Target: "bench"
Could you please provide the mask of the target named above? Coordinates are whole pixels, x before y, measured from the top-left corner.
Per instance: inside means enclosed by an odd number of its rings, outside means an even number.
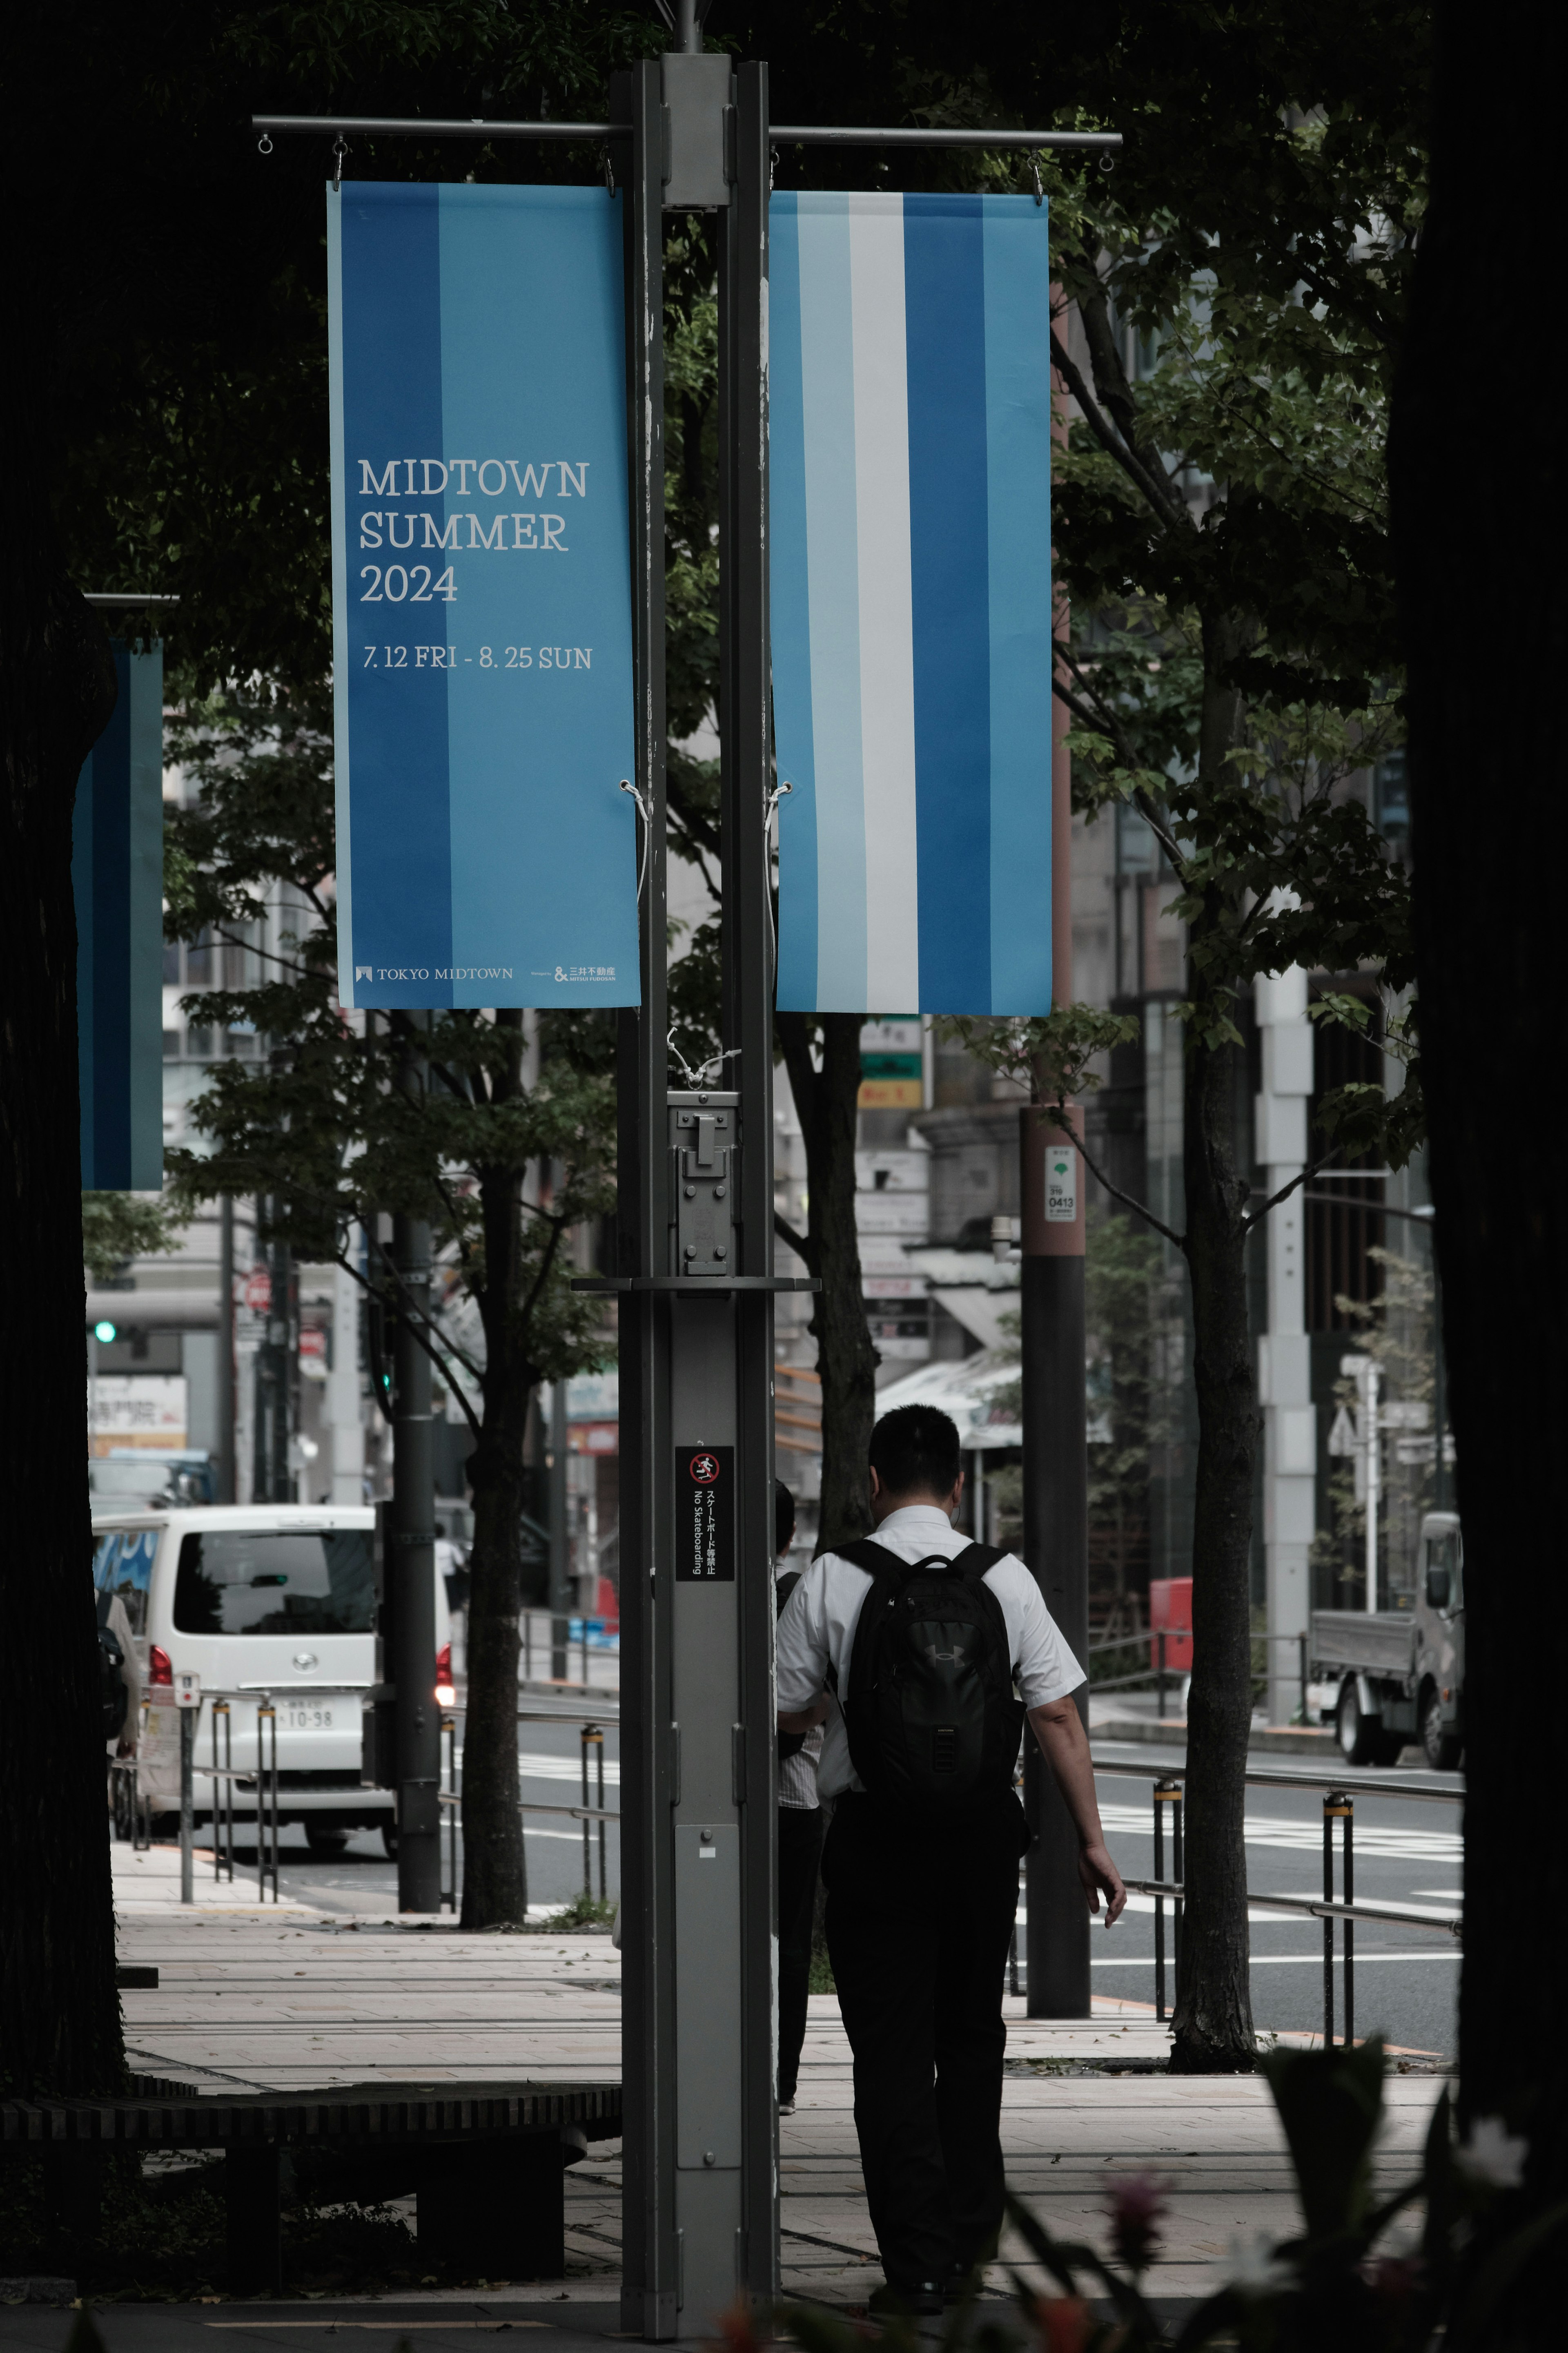
[[[620,2084],[484,2083],[448,2084],[374,2083],[308,2092],[210,2096],[160,2084],[129,2098],[0,2101],[0,2155],[45,2160],[53,2211],[76,2237],[90,2235],[103,2168],[95,2159],[110,2151],[220,2149],[224,2152],[229,2285],[235,2292],[278,2292],[281,2285],[280,2208],[284,2153],[311,2149],[385,2159],[415,2187],[420,2254],[469,2276],[514,2279],[555,2278],[565,2274],[563,2165],[589,2141],[617,2138],[623,2130]]]

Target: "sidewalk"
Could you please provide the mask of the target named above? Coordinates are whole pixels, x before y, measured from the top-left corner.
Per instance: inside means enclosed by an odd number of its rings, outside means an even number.
[[[127,2042],[137,2067],[211,2088],[301,2088],[357,2081],[616,2078],[620,2071],[620,1957],[604,1935],[462,1936],[447,1924],[384,1924],[287,1905],[275,1911],[221,1902],[184,1910],[146,1898],[121,1914],[120,1957],[159,1967],[159,1989],[124,1993]],[[1209,2292],[1228,2274],[1233,2243],[1287,2235],[1299,2225],[1284,2145],[1263,2080],[1079,2072],[1117,2062],[1160,2065],[1169,2036],[1141,2006],[1097,1998],[1089,2021],[1029,2021],[1011,1997],[1003,2134],[1012,2186],[1061,2234],[1103,2243],[1106,2184],[1118,2174],[1152,2172],[1173,2186],[1165,2248],[1149,2283],[1155,2295],[1185,2299]],[[881,2279],[867,2218],[853,2126],[851,2064],[835,2000],[813,1997],[796,2114],[781,2121],[781,2220],[785,2295],[859,2306]],[[507,2310],[547,2299],[595,2308],[595,2331],[613,2335],[619,2280],[620,2151],[609,2143],[567,2174],[569,2279],[561,2288],[521,2284],[487,2291],[487,2302]],[[1379,2189],[1412,2169],[1438,2084],[1414,2075],[1390,2083],[1388,2124],[1374,2163]],[[168,1881],[162,1855],[138,1858],[137,1890]],[[41,2347],[64,2343],[59,2334],[27,2338]]]

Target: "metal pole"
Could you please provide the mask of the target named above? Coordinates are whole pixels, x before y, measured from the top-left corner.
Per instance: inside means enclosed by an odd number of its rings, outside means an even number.
[[[1325,1917],[1323,1924],[1323,1989],[1324,2010],[1323,2048],[1327,2052],[1334,2042],[1334,2000],[1333,1978],[1334,1941],[1332,1917]],[[1334,1872],[1332,1841],[1336,1796],[1331,1793],[1322,1799],[1323,1896],[1326,1905],[1334,1901]]]
[[[433,1419],[430,1359],[415,1337],[416,1319],[429,1314],[430,1232],[426,1222],[398,1214],[394,1217],[393,1250],[399,1303],[394,1335],[394,1472],[387,1578],[394,1589],[390,1675],[394,1689],[394,1741],[398,1834],[398,1910],[421,1914],[439,1912],[441,1890],[439,1825],[439,1715],[434,1695],[436,1634]],[[399,1085],[416,1098],[423,1092],[423,1061],[411,1039],[400,1068]],[[402,1017],[411,1027],[420,1017]]]
[[[1157,1707],[1157,1720],[1163,1722],[1164,1718],[1166,1699],[1166,1648],[1167,1637],[1164,1630],[1159,1630],[1156,1635],[1157,1655],[1158,1660],[1156,1687]]]
[[[1304,1727],[1308,1725],[1309,1641],[1307,1634],[1303,1633],[1297,1637],[1299,1647],[1300,1678],[1301,1721]]]
[[[182,1905],[194,1905],[194,1762],[196,1709],[184,1705],[179,1709],[180,1723],[180,1864]]]
[[[568,1427],[566,1383],[559,1378],[552,1383],[551,1402],[549,1493],[550,1503],[550,1607],[552,1614],[552,1680],[561,1684],[568,1680],[570,1621],[569,1597],[570,1557],[567,1522],[568,1500],[567,1479]]]
[[[219,1201],[220,1251],[216,1398],[216,1501],[227,1505],[237,1501],[235,1416],[235,1325],[234,1200],[226,1193]]]
[[[1366,1495],[1365,1547],[1365,1609],[1373,1614],[1378,1608],[1378,1558],[1381,1474],[1379,1369],[1374,1360],[1368,1360],[1364,1388]]]
[[[1076,1149],[1052,1150],[1064,1141],[1033,1105],[1021,1113],[1023,1194],[1021,1293],[1025,1556],[1042,1588],[1047,1605],[1074,1655],[1087,1664],[1088,1619],[1084,1240],[1081,1165]],[[1026,1765],[1026,1807],[1037,1836],[1026,1857],[1026,1997],[1030,2017],[1088,2017],[1090,2013],[1089,1917],[1078,1873],[1079,1833],[1034,1742]],[[1053,843],[1058,881],[1053,892],[1059,998],[1066,1002],[1071,985],[1060,977],[1060,875],[1071,854],[1057,829]],[[1087,1688],[1076,1696],[1087,1726]],[[1047,1162],[1067,1159],[1066,1180]]]
[[[1173,1840],[1173,1875],[1175,1885],[1184,1888],[1184,1785],[1177,1784],[1172,1799]],[[1179,1984],[1184,1906],[1184,1896],[1173,1898],[1173,1956]]]
[[[1445,1511],[1447,1507],[1447,1467],[1444,1448],[1444,1439],[1447,1407],[1446,1356],[1444,1344],[1441,1281],[1435,1231],[1428,1240],[1433,1288],[1434,1398],[1433,1410],[1435,1452],[1432,1509]]]
[[[580,1733],[580,1770],[582,1804],[584,1811],[582,1828],[583,1846],[584,1896],[592,1899],[592,1826],[586,1811],[590,1804],[589,1774],[589,1744],[593,1728],[584,1725]]]
[[[670,1303],[647,1292],[623,1295],[619,1308],[622,1460],[622,1672],[621,1703],[624,2108],[622,2329],[653,2340],[674,2337],[679,2328],[679,2246],[675,2211],[673,1842],[668,1835],[678,1738],[670,1700],[671,1459],[668,1383],[658,1377]],[[666,1270],[667,1156],[647,1143],[663,1136],[666,1116],[667,1024],[665,776],[664,400],[662,227],[664,119],[659,61],[645,58],[618,85],[633,132],[626,228],[627,398],[637,732],[632,776],[643,798],[645,858],[639,920],[640,1009],[621,1013],[617,1029],[618,1274],[647,1279]]]
[[[1163,1898],[1156,1894],[1154,1902],[1155,2010],[1157,2021],[1163,2024],[1166,2015],[1165,1947]],[[1153,1876],[1157,1883],[1164,1879],[1164,1849],[1163,1803],[1168,1785],[1157,1784],[1152,1794],[1153,1816]]]
[[[1354,1922],[1347,1919],[1342,1923],[1343,2042],[1347,2048],[1353,2044],[1354,1988]],[[1342,1900],[1348,1905],[1353,1904],[1353,1799],[1347,1794],[1343,1801],[1342,1820]]]

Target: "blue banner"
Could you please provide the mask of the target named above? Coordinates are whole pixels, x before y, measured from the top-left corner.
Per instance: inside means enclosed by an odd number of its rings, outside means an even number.
[[[137,652],[117,640],[111,645],[119,691],[115,711],[79,773],[73,815],[72,876],[78,938],[77,973],[82,1188],[88,1190],[158,1190],[163,1183],[162,975],[163,971],[163,658],[161,647]]]
[[[896,1005],[939,1014],[1041,1015],[1050,1009],[1051,678],[1049,248],[1047,212],[1030,197],[807,193],[777,193],[771,203],[770,321],[772,641],[777,776],[794,788],[780,805],[779,1008],[868,1012]]]
[[[346,1007],[620,1006],[638,1002],[636,811],[620,781],[633,777],[634,716],[620,200],[597,188],[348,183],[328,198],[340,997]]]

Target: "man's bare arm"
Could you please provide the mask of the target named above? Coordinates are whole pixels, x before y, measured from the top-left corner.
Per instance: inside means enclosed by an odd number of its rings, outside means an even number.
[[[1080,1843],[1079,1871],[1091,1913],[1098,1913],[1100,1892],[1107,1899],[1106,1926],[1112,1926],[1126,1906],[1126,1890],[1105,1845],[1099,1810],[1089,1741],[1074,1699],[1068,1695],[1029,1711],[1029,1721],[1078,1829]]]
[[[825,1721],[830,1711],[831,1702],[826,1691],[807,1709],[794,1711],[779,1710],[777,1714],[777,1728],[786,1734],[805,1734]]]

